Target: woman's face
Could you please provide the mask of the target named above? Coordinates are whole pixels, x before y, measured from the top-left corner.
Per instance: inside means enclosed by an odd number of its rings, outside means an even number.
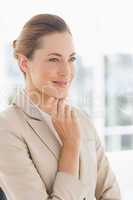
[[[73,43],[72,37],[69,33],[65,32],[61,33],[54,33],[50,35],[42,37],[42,47],[39,49],[35,50],[32,60],[28,60],[28,69],[26,72],[27,77],[29,81],[29,84],[31,84],[33,90],[33,87],[40,92],[48,96],[52,96],[59,99],[61,98],[65,98],[67,96],[69,88],[74,77],[74,69],[75,51]]]

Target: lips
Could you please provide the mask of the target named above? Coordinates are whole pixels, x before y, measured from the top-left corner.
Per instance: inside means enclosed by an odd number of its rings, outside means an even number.
[[[68,85],[69,83],[69,81],[60,80],[58,81],[52,81],[53,83],[59,86],[63,86],[63,87]]]
[[[55,83],[60,83],[65,84],[69,81],[52,81]]]

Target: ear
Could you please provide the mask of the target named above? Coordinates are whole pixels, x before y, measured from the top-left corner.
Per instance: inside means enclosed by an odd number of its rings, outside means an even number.
[[[20,68],[22,72],[26,73],[26,72],[28,68],[28,58],[25,56],[21,54],[18,55],[18,60]]]

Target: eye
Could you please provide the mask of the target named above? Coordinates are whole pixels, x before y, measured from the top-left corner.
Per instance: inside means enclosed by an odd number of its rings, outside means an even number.
[[[52,62],[58,62],[60,60],[57,58],[50,58],[49,61]]]
[[[76,59],[76,57],[71,57],[70,60],[70,62],[74,62]]]

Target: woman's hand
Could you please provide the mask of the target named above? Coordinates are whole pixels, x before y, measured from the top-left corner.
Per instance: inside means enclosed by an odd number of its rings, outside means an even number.
[[[64,99],[58,99],[52,98],[50,101],[50,103],[52,107],[50,113],[52,120],[54,126],[63,144],[63,146],[67,146],[72,147],[81,145],[80,144],[80,129],[78,123],[77,117],[76,115],[76,111],[73,109],[68,105],[66,103]]]
[[[61,171],[63,171],[75,176],[78,177],[79,163],[80,142],[80,130],[75,110],[72,110],[70,106],[68,105],[66,105],[65,100],[61,100],[53,98],[51,98],[50,97],[49,102],[47,105],[47,110],[51,116],[53,124],[63,144],[62,148],[61,148],[58,166],[58,170]],[[68,161],[69,159],[69,163]]]
[[[57,110],[53,113],[52,117],[52,121],[55,128],[61,139],[64,146],[66,145],[75,146],[80,144],[80,132],[79,125],[78,125],[76,113],[74,109],[72,110],[70,106],[65,104],[65,100],[59,100],[57,103]]]

